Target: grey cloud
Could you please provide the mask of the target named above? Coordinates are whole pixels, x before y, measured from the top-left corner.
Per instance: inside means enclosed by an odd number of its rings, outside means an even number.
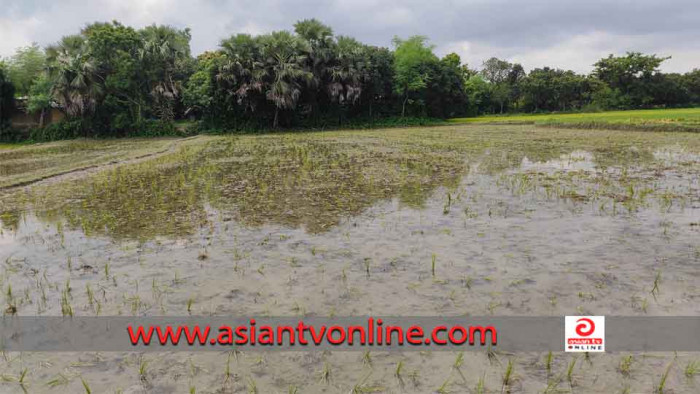
[[[220,39],[238,32],[260,33],[280,29],[290,29],[295,20],[314,17],[332,26],[337,34],[350,35],[370,44],[388,46],[393,36],[428,35],[441,53],[452,48],[462,48],[461,55],[475,66],[491,54],[521,60],[526,67],[539,67],[543,56],[551,60],[547,64],[586,71],[600,53],[613,52],[618,53],[635,49],[678,56],[683,62],[669,63],[672,70],[700,66],[700,49],[695,42],[700,35],[700,4],[697,0],[657,1],[642,0],[630,1],[591,0],[587,1],[443,0],[436,1],[356,0],[313,0],[297,1],[263,0],[106,0],[81,1],[0,0],[0,34],[7,37],[0,44],[0,55],[10,55],[14,47],[36,41],[44,45],[55,41],[62,35],[76,32],[88,22],[116,19],[130,25],[141,26],[155,22],[191,27],[193,34],[192,46],[195,53],[216,48]],[[582,53],[592,58],[581,58]]]

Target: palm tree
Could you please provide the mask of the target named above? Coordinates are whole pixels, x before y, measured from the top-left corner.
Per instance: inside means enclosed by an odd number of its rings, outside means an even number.
[[[155,112],[162,119],[171,121],[174,116],[173,109],[174,103],[178,96],[181,87],[179,83],[173,79],[179,62],[190,57],[189,43],[191,36],[189,29],[178,30],[170,26],[159,26],[153,25],[145,28],[141,31],[143,47],[139,49],[139,57],[146,65],[146,69],[151,70],[151,75],[148,76],[151,96],[155,99]]]
[[[304,68],[305,55],[310,51],[309,43],[285,31],[280,31],[261,37],[262,53],[265,60],[265,66],[267,81],[266,97],[275,104],[275,113],[272,127],[277,128],[279,124],[279,109],[294,109],[301,94],[302,84],[309,84],[313,78],[313,74]]]
[[[86,54],[86,45],[82,36],[66,36],[58,44],[47,49],[47,55],[48,71],[53,81],[52,95],[68,115],[82,117],[93,111],[102,92],[101,80],[95,65]]]
[[[331,100],[341,104],[348,103],[353,104],[360,98],[364,81],[368,76],[368,64],[367,57],[365,53],[364,46],[354,39],[349,37],[339,36],[337,40],[337,57],[336,64],[329,68],[330,80],[327,88]]]
[[[294,26],[296,35],[307,42],[308,42],[309,48],[306,54],[305,66],[312,73],[312,77],[309,82],[308,97],[306,101],[310,103],[312,113],[317,113],[319,102],[324,98],[319,96],[323,94],[326,86],[329,82],[330,76],[329,68],[334,64],[336,56],[336,44],[333,37],[333,30],[328,26],[315,19],[308,19],[297,22]]]
[[[229,96],[235,98],[238,105],[243,105],[245,111],[250,110],[255,112],[257,102],[252,95],[262,92],[265,73],[264,63],[261,57],[260,41],[246,34],[239,34],[222,41],[221,45],[225,58],[224,62],[220,65],[216,77],[219,82],[223,84],[225,89]]]

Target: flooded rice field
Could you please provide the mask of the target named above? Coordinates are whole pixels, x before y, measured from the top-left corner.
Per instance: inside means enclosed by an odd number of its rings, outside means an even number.
[[[56,178],[29,174],[51,166],[52,154],[23,152],[34,147],[5,148],[0,155],[0,264],[0,283],[5,313],[26,316],[182,316],[187,315],[244,316],[485,316],[552,315],[697,316],[700,305],[700,134],[541,129],[530,126],[465,126],[241,136],[204,136],[183,140],[153,140],[138,153],[129,141],[109,142],[120,156],[108,159],[92,150],[91,170],[67,163],[98,142],[82,141],[76,151],[57,151],[55,160],[74,173]],[[496,352],[335,352],[5,353],[0,358],[0,393],[32,392],[213,393],[244,392],[277,393],[332,393],[651,392],[700,392],[698,353],[613,353],[582,355],[562,353],[512,353]]]

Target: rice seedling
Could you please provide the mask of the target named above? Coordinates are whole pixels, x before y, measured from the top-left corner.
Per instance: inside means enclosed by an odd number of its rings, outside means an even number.
[[[49,387],[54,388],[60,386],[67,385],[70,381],[66,376],[61,373],[60,373],[46,383]]]
[[[471,287],[473,283],[473,278],[472,278],[469,276],[465,276],[463,280],[464,287],[468,288],[466,289],[471,289]]]
[[[87,283],[86,286],[86,294],[88,298],[88,302],[91,307],[94,305],[94,294],[91,288],[89,283]]]
[[[231,377],[231,366],[230,366],[233,353],[232,352],[228,352],[227,360],[226,363],[224,376],[225,374],[224,384],[228,383]]]
[[[621,374],[625,376],[629,376],[630,374],[632,364],[633,360],[633,356],[632,355],[628,355],[628,356],[623,357],[619,364],[618,369]]]
[[[665,390],[666,383],[672,367],[675,360],[674,360],[669,363],[669,364],[662,375],[659,381],[658,385],[656,385],[654,392],[658,394],[662,394],[666,391]]]
[[[142,382],[147,382],[148,378],[147,374],[148,372],[148,361],[146,361],[143,357],[140,359],[139,366],[139,377]]]
[[[443,214],[447,215],[448,214],[449,214],[452,203],[452,198],[451,193],[448,192],[447,195],[447,200],[443,208]]]
[[[549,351],[545,359],[545,367],[548,377],[551,373],[552,369],[553,355],[552,351]]]
[[[501,364],[499,359],[496,353],[493,349],[491,344],[490,343],[487,349],[487,358],[491,366],[495,363]]]
[[[87,381],[83,378],[81,376],[81,381],[86,394],[91,394],[91,390],[89,385]]]
[[[330,382],[332,373],[331,368],[329,363],[325,362],[322,369],[319,373],[320,377],[320,382],[327,384],[331,383]]]
[[[507,364],[506,369],[502,378],[502,391],[505,392],[510,392],[510,387],[513,378],[514,364],[512,359],[509,359]]]
[[[652,289],[650,292],[653,296],[656,301],[657,296],[660,292],[661,273],[660,269],[656,275],[654,280]]]
[[[692,378],[699,373],[700,369],[700,362],[696,361],[689,361],[686,365],[686,366],[684,370],[684,375],[688,378]]]
[[[441,386],[437,388],[436,392],[439,394],[448,394],[450,393],[450,389],[451,381],[449,377],[441,384]]]
[[[484,394],[486,393],[485,380],[485,372],[479,379],[475,388],[474,392],[477,394]]]
[[[569,383],[570,387],[574,387],[574,370],[577,359],[577,357],[573,357],[567,368],[567,380]]]
[[[452,367],[460,376],[465,383],[466,383],[466,379],[464,375],[461,370],[464,360],[464,352],[460,352],[455,360]]]
[[[191,296],[187,301],[187,313],[191,315],[192,308],[194,301],[194,300]]]
[[[394,374],[395,377],[400,380],[402,379],[402,372],[404,367],[404,363],[402,359],[401,361],[398,362],[395,369]]]
[[[28,371],[28,368],[23,368],[18,379],[18,382],[24,391],[26,392],[25,385],[25,379],[27,375]]]
[[[362,360],[363,365],[366,365],[370,367],[371,369],[372,364],[372,360],[371,355],[369,350],[367,350],[363,353]]]
[[[67,288],[62,291],[61,295],[60,304],[63,317],[64,316],[68,316],[72,317],[73,315],[73,309],[70,303],[70,298],[68,293],[68,289]]]
[[[249,394],[258,394],[258,390],[256,381],[251,377],[249,375],[248,379],[248,383],[247,387],[248,391]]]

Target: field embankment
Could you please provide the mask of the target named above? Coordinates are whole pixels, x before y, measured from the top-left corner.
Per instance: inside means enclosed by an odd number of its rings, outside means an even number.
[[[171,138],[160,138],[158,139],[90,140],[75,140],[42,144],[28,145],[0,145],[0,190],[12,187],[25,185],[38,181],[58,176],[99,167],[110,164],[121,163],[154,156],[169,151],[179,141]]]

